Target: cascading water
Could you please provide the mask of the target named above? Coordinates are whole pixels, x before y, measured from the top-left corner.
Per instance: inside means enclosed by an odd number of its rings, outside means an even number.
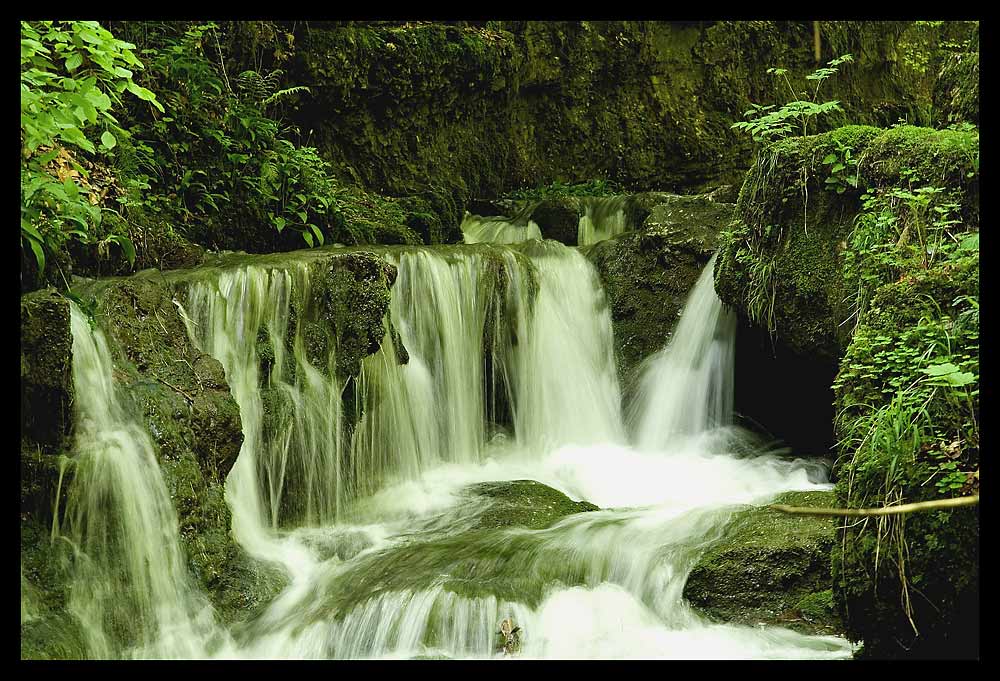
[[[589,245],[612,238],[628,230],[628,222],[626,212],[626,196],[612,196],[610,197],[584,197],[580,199],[584,211],[579,220],[578,233],[578,244],[582,246]]]
[[[576,245],[585,246],[615,237],[629,229],[627,213],[627,196],[609,196],[605,197],[579,197],[572,200],[580,212],[578,224]],[[532,240],[540,240],[544,238],[537,223],[529,218],[537,203],[528,203],[512,218],[501,216],[485,217],[466,213],[461,226],[464,242],[468,244],[482,243],[505,244],[514,244]]]
[[[74,305],[70,311],[73,342],[73,376],[77,413],[74,451],[75,475],[70,487],[61,538],[73,545],[68,610],[81,621],[90,655],[100,658],[125,656],[190,658],[204,656],[222,641],[209,603],[191,586],[178,534],[178,520],[159,468],[150,438],[136,420],[126,413],[114,388],[112,358],[102,331],[91,329],[85,316]]]
[[[637,389],[629,409],[629,420],[632,425],[637,445],[645,449],[662,449],[678,436],[695,435],[730,423],[733,406],[733,375],[736,322],[734,313],[723,306],[714,289],[714,267],[716,256],[712,256],[692,290],[674,334],[668,345],[644,363]]]
[[[510,218],[503,216],[497,216],[485,217],[466,213],[460,227],[463,234],[464,242],[468,244],[484,243],[505,244],[512,244],[534,239],[543,239],[538,225],[525,216]]]
[[[762,503],[783,490],[816,489],[807,466],[754,450],[729,423],[732,401],[733,321],[712,290],[711,262],[694,289],[671,344],[650,360],[629,411],[632,437],[625,426],[614,362],[610,313],[594,269],[576,250],[554,242],[531,241],[517,246],[379,249],[398,270],[380,351],[364,360],[354,393],[359,418],[350,430],[341,409],[345,389],[334,373],[336,347],[320,358],[309,350],[304,308],[311,282],[307,266],[238,268],[190,285],[185,308],[193,340],[222,363],[244,423],[244,446],[226,484],[236,540],[255,557],[284,566],[291,584],[233,640],[187,654],[229,657],[357,658],[362,657],[493,657],[499,620],[512,616],[523,632],[522,657],[848,657],[851,649],[843,639],[705,622],[682,599],[684,580],[702,550],[720,537],[735,504]],[[497,502],[469,491],[476,482],[534,480],[606,510],[570,515],[543,530],[479,523]],[[150,590],[150,602],[170,601],[167,596]]]

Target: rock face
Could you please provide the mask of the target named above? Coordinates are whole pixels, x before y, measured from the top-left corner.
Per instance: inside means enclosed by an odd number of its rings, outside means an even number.
[[[596,267],[610,304],[619,372],[622,377],[629,377],[641,360],[659,350],[668,342],[691,289],[716,248],[720,232],[728,226],[733,212],[733,205],[713,201],[706,195],[689,196],[657,195],[658,204],[652,207],[641,229],[595,244],[585,252]]]
[[[629,189],[695,189],[707,184],[737,180],[752,156],[749,140],[729,127],[751,102],[772,103],[785,95],[765,67],[780,65],[800,74],[814,70],[812,22],[733,21],[729,22],[503,22],[387,22],[369,23],[297,22],[288,70],[291,83],[310,87],[310,95],[291,116],[300,129],[313,131],[311,139],[346,178],[394,196],[412,195],[419,186],[459,204],[448,222],[457,224],[468,198],[496,196],[517,187],[606,177]],[[841,100],[851,120],[888,126],[902,116],[930,124],[931,89],[943,55],[934,38],[959,39],[972,31],[971,22],[920,23],[908,22],[820,22],[824,60],[846,53],[870,57],[851,65],[851,76],[824,84],[828,98]],[[899,51],[914,58],[897,58]]]
[[[834,543],[836,519],[829,517],[787,515],[762,507],[740,511],[731,519],[723,539],[703,554],[691,572],[684,589],[684,597],[701,612],[717,620],[751,625],[764,624],[787,627],[808,634],[841,634],[844,628],[834,609],[831,590],[830,553]],[[831,506],[835,500],[832,492],[791,492],[779,496],[775,503],[803,506]]]
[[[820,391],[832,383],[838,458],[834,471],[838,506],[860,508],[936,499],[978,492],[979,442],[979,135],[975,129],[934,130],[903,125],[885,130],[851,125],[817,136],[786,139],[761,151],[741,191],[734,227],[725,237],[716,271],[716,287],[722,299],[736,307],[744,321],[771,334],[777,343],[806,362],[812,356]],[[864,642],[865,655],[877,658],[978,656],[979,522],[977,508],[966,508],[844,527],[833,554],[833,597],[851,639]],[[889,551],[905,560],[880,560]]]
[[[36,515],[43,520],[51,519],[52,496],[59,477],[59,456],[66,448],[72,425],[72,402],[74,394],[72,376],[72,343],[69,300],[49,289],[26,295],[21,301],[20,359],[21,363],[21,451],[20,464],[22,513]]]

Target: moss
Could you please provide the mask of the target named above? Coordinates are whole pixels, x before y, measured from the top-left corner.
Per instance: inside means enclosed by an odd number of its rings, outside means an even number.
[[[834,614],[815,607],[818,592],[828,591],[831,582],[829,554],[833,546],[836,523],[833,518],[782,514],[762,507],[739,511],[732,518],[722,539],[704,553],[691,571],[684,589],[684,597],[696,608],[716,619],[749,624],[767,623],[791,628],[808,633],[832,633],[840,630],[841,625]],[[790,492],[779,496],[774,502],[800,506],[831,506],[833,501],[833,492]]]
[[[979,226],[978,132],[971,130],[937,130],[903,125],[886,130],[851,127],[816,136],[782,141],[760,152],[743,188],[736,211],[740,220],[725,240],[715,280],[721,297],[800,354],[821,353],[841,365],[833,385],[840,458],[835,469],[839,506],[865,507],[932,499],[978,488],[978,393],[931,386],[923,369],[949,361],[974,378],[969,391],[978,388],[978,248],[953,245]],[[968,509],[845,526],[833,554],[833,597],[850,638],[864,641],[868,657],[968,657],[977,655],[978,581],[978,515]],[[851,146],[862,195],[849,188],[841,196],[821,189],[831,170],[821,159],[832,152],[843,158],[843,146]],[[803,224],[803,178],[809,190],[808,222]]]
[[[598,510],[597,506],[584,501],[574,502],[563,494],[537,482],[530,480],[519,480],[510,482],[484,483],[472,487],[469,491],[491,501],[487,509],[478,516],[472,529],[491,529],[515,526],[531,529],[544,529],[563,517],[575,513]]]
[[[20,552],[22,603],[27,599],[31,610],[29,619],[22,618],[20,634],[22,659],[82,659],[86,657],[86,648],[83,631],[78,621],[66,611],[66,578],[63,570],[68,546],[63,542],[51,543],[49,527],[35,518],[22,516],[20,527]]]
[[[342,255],[335,255],[312,266],[310,309],[319,323],[307,338],[307,345],[324,345],[326,335],[331,334],[336,348],[336,371],[341,380],[358,375],[363,357],[378,351],[384,332],[382,321],[388,309],[390,296],[389,289],[395,278],[395,268],[373,253],[356,252]],[[322,360],[316,366],[325,366],[325,352],[322,352]]]
[[[49,448],[58,447],[69,434],[71,425],[71,405],[73,397],[72,370],[72,337],[70,327],[70,301],[50,289],[23,296],[21,300],[20,346],[22,437]]]
[[[559,492],[534,481],[485,483],[471,487],[467,492],[473,511],[461,520],[463,531],[444,534],[417,535],[397,545],[362,558],[325,586],[323,604],[315,616],[341,618],[359,605],[383,593],[425,589],[439,584],[446,591],[470,598],[492,596],[498,599],[522,602],[532,607],[539,603],[547,590],[556,582],[568,585],[583,583],[586,578],[585,570],[566,548],[555,547],[539,532],[569,514],[596,510],[596,506],[585,502],[574,502]],[[486,499],[488,503],[477,508]]]
[[[659,350],[668,342],[690,291],[716,247],[719,233],[727,226],[732,214],[732,204],[712,203],[703,197],[688,197],[659,194],[640,231],[628,232],[612,239],[597,243],[584,251],[597,270],[610,307],[617,363],[622,378],[629,377],[641,360]]]

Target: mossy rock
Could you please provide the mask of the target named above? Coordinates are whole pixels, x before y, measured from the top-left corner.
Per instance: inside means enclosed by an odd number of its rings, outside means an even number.
[[[830,565],[830,552],[834,544],[836,523],[835,518],[784,514],[762,507],[739,511],[732,517],[723,537],[700,557],[690,574],[683,593],[690,604],[713,619],[750,625],[765,624],[785,627],[809,634],[839,634],[844,627],[832,608]],[[774,502],[798,506],[833,506],[833,492],[790,492],[779,496]]]
[[[472,529],[494,529],[514,526],[530,529],[544,529],[563,517],[576,513],[598,510],[597,506],[586,501],[574,502],[560,492],[530,479],[517,481],[480,483],[469,488],[468,492],[490,500],[488,507],[477,517]]]
[[[571,556],[568,549],[551,546],[540,532],[568,515],[597,510],[596,506],[587,502],[574,502],[561,493],[535,481],[521,481],[480,483],[467,489],[467,503],[449,514],[460,513],[456,518],[462,530],[413,535],[399,544],[361,558],[323,586],[323,605],[313,616],[341,618],[361,604],[382,594],[409,590],[414,591],[440,586],[446,591],[470,598],[492,596],[500,600],[524,602],[533,608],[554,584],[580,584],[586,580],[585,570]]]
[[[861,179],[876,187],[904,185],[903,175],[920,182],[955,188],[961,195],[962,217],[978,224],[978,174],[972,172],[978,157],[978,134],[907,126],[884,130],[863,126],[847,126],[819,135],[783,140],[761,150],[748,174],[737,203],[735,227],[724,237],[716,273],[716,289],[723,301],[736,307],[744,318],[765,329],[798,354],[819,354],[829,360],[839,360],[850,341],[851,296],[844,279],[845,254],[856,216],[861,210],[860,191],[852,188],[839,194],[824,188],[831,166],[821,161],[843,145],[852,149]]]
[[[591,246],[584,251],[597,270],[611,310],[616,355],[620,377],[629,378],[641,361],[664,347],[670,338],[690,292],[716,247],[719,233],[728,225],[733,209],[731,204],[714,203],[702,197],[659,195],[659,204],[652,208],[641,230],[629,232]]]
[[[23,296],[21,300],[20,335],[22,437],[49,448],[59,446],[71,432],[73,391],[72,368],[72,336],[70,324],[70,300],[52,290],[48,289]]]
[[[570,246],[577,246],[580,214],[579,202],[574,197],[560,197],[556,198],[547,198],[539,202],[530,213],[530,219],[538,225],[543,238],[555,240]]]

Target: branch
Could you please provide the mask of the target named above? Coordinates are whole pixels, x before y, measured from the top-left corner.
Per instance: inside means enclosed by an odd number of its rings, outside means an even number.
[[[975,505],[979,503],[979,495],[912,503],[895,506],[871,509],[840,509],[809,507],[796,507],[779,504],[773,504],[766,507],[774,510],[790,514],[826,516],[880,516],[906,514],[917,511],[950,508]]]

